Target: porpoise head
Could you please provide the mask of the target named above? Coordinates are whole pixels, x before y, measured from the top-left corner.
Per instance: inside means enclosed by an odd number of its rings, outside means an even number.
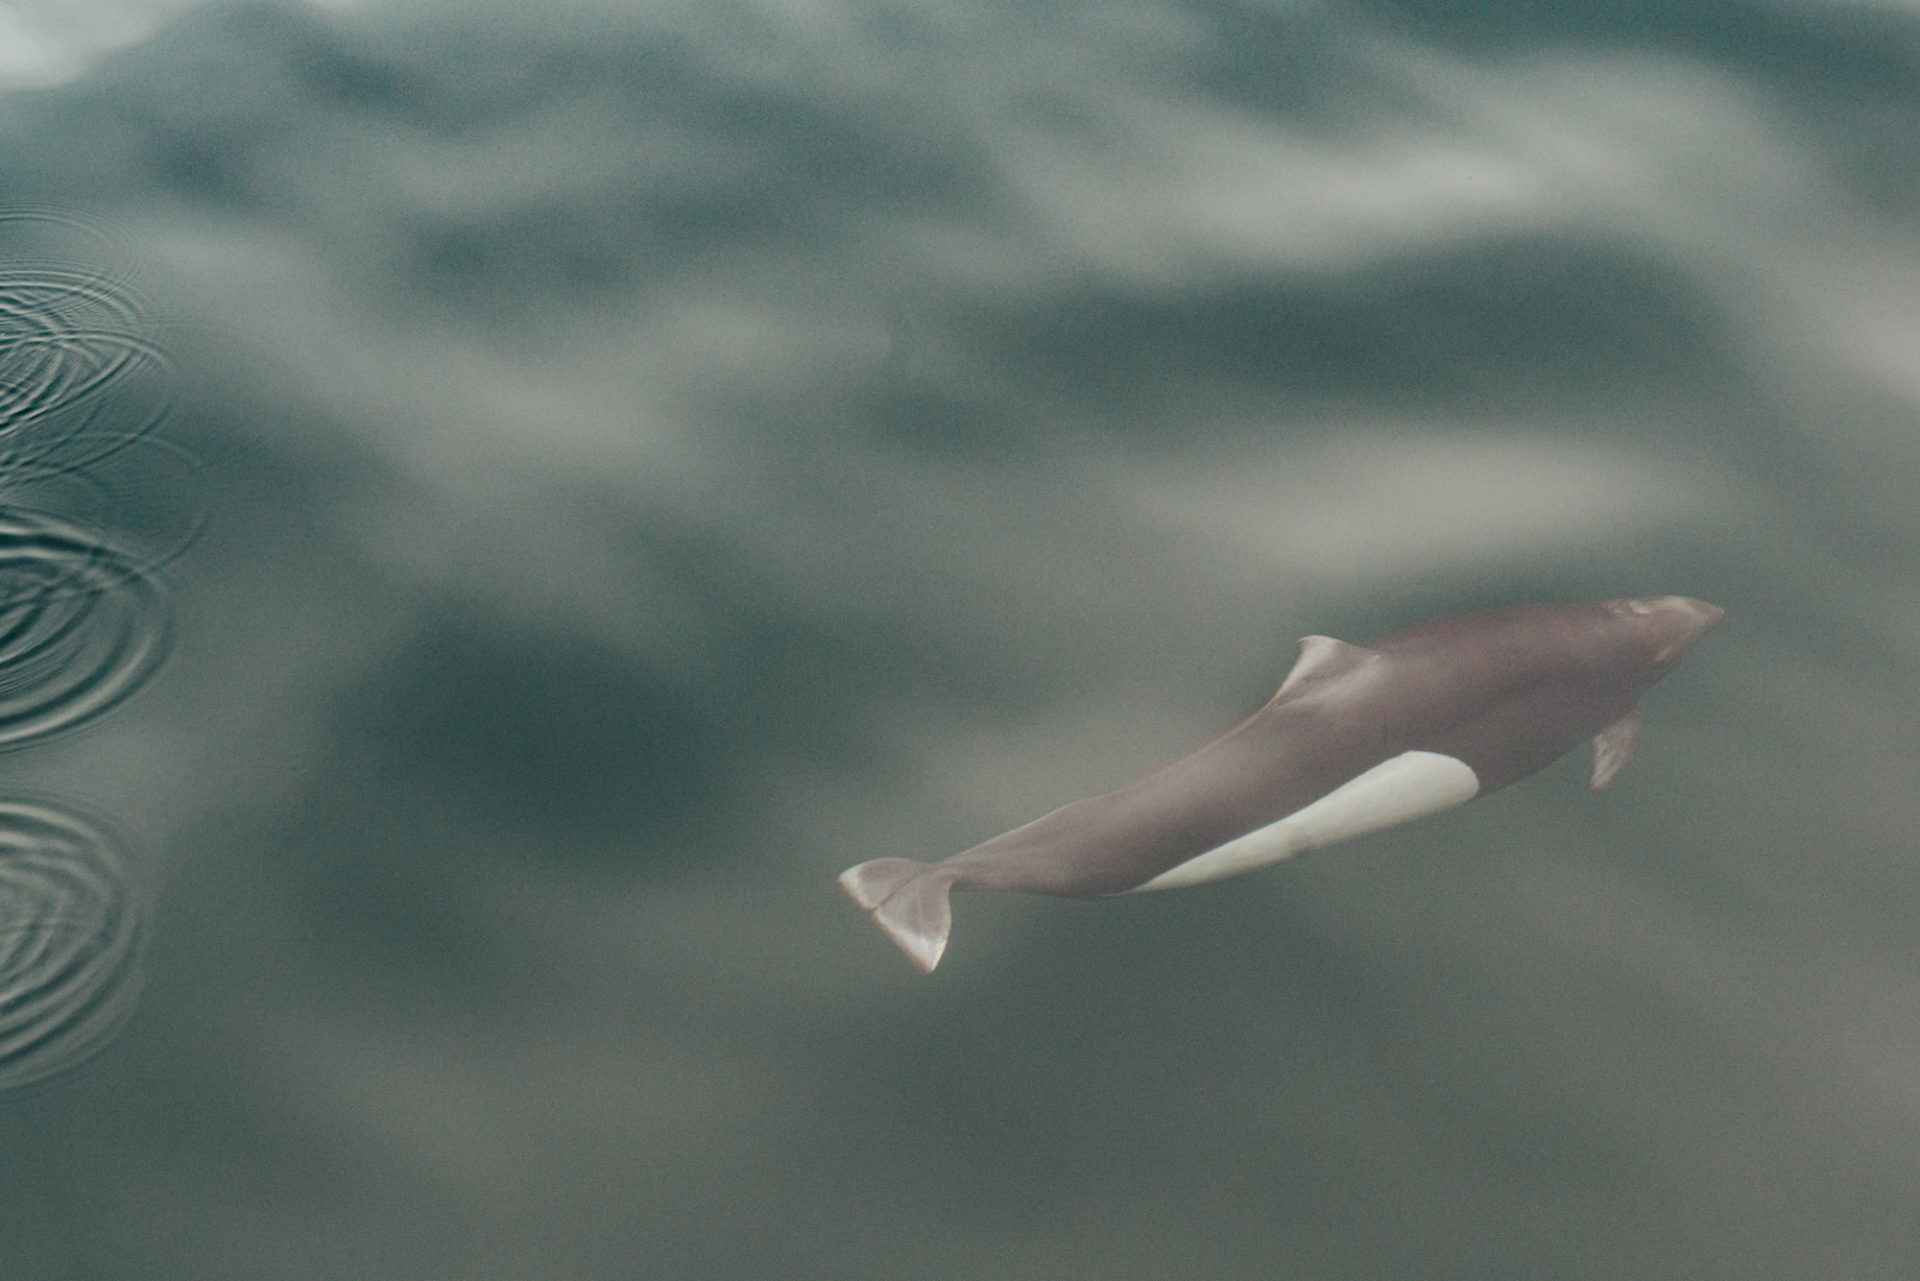
[[[1706,602],[1681,595],[1647,598],[1630,598],[1607,601],[1603,607],[1632,638],[1632,642],[1655,667],[1663,670],[1671,666],[1724,618],[1724,609]]]

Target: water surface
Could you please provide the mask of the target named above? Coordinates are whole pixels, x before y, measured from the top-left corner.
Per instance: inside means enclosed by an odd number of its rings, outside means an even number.
[[[366,3],[0,9],[0,418],[0,793],[0,1233],[8,1279],[657,1278],[1889,1278],[1920,1270],[1920,859],[1920,431],[1920,13],[1905,4],[1100,3]],[[1729,620],[1647,699],[1639,757],[1606,794],[1587,793],[1581,759],[1460,810],[1253,877],[1103,904],[966,896],[941,970],[921,979],[835,890],[839,869],[875,856],[939,857],[1178,755],[1272,693],[1306,632],[1363,642],[1428,616],[1505,603],[1670,593],[1714,600]]]

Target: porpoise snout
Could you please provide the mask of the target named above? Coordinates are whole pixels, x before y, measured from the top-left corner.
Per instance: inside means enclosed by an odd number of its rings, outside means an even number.
[[[1698,599],[1681,596],[1668,596],[1648,603],[1652,608],[1646,611],[1663,621],[1660,628],[1669,638],[1655,656],[1656,663],[1671,663],[1693,647],[1709,631],[1721,622],[1725,615],[1723,608]]]
[[[1720,623],[1725,618],[1725,610],[1721,607],[1698,599],[1679,596],[1666,598],[1667,602],[1677,609],[1684,611],[1692,617],[1701,632],[1708,630]]]

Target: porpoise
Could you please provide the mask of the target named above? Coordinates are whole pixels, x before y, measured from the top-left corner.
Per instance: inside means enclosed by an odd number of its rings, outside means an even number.
[[[1086,899],[1187,886],[1260,868],[1300,853],[1422,817],[1500,789],[1553,763],[1586,739],[1593,742],[1592,788],[1605,788],[1631,757],[1639,730],[1638,699],[1723,617],[1723,609],[1693,598],[1671,596],[1514,608],[1434,620],[1362,647],[1319,635],[1301,638],[1293,666],[1273,698],[1251,716],[1190,754],[1117,790],[1076,802],[937,863],[882,857],[842,872],[838,882],[924,974],[940,961],[951,929],[951,890],[1004,890]]]

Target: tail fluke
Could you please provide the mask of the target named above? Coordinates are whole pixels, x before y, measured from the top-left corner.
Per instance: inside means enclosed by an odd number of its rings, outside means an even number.
[[[920,872],[926,869],[926,864],[903,858],[884,858],[863,863],[848,869],[839,875],[838,882],[846,893],[864,910],[872,913],[894,892]]]
[[[922,973],[931,973],[945,950],[951,927],[950,874],[908,859],[884,858],[848,868],[837,880],[848,896],[870,913],[877,926],[894,941]]]

